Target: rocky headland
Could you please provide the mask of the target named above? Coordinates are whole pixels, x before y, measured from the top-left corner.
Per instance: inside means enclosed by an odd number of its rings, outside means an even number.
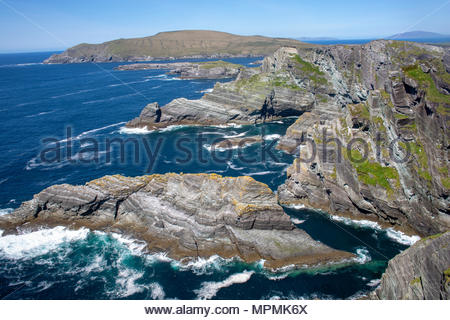
[[[91,44],[83,43],[70,48],[59,54],[54,54],[43,62],[47,64],[84,63],[124,62],[183,59],[220,59],[234,57],[266,56],[271,54],[279,48],[285,46],[308,47],[315,46],[297,40],[284,38],[274,38],[259,36],[243,36],[222,32],[203,30],[180,30],[182,31],[162,32],[149,37],[126,39],[120,39],[97,44]]]
[[[183,79],[218,79],[235,78],[243,67],[242,65],[235,64],[219,60],[220,61],[192,62],[157,63],[141,63],[122,65],[115,68],[116,70],[125,71],[164,69],[168,69],[168,74],[177,76]]]
[[[276,268],[292,264],[302,266],[347,261],[353,258],[353,254],[333,249],[312,239],[307,233],[293,225],[289,217],[278,203],[276,196],[267,185],[256,181],[250,177],[224,177],[213,174],[156,174],[142,177],[105,176],[80,187],[66,184],[52,186],[35,195],[33,199],[24,203],[11,214],[0,217],[0,226],[6,233],[36,227],[60,225],[76,228],[83,226],[98,230],[122,232],[147,242],[149,252],[163,252],[176,259],[207,257],[217,254],[225,258],[238,257],[247,262],[265,260],[265,267]]]
[[[286,183],[278,188],[279,202],[286,205],[300,204],[356,219],[375,220],[407,232],[425,236],[448,230],[450,225],[449,204],[448,152],[449,146],[447,129],[450,103],[450,54],[448,49],[415,43],[379,40],[360,46],[333,46],[303,49],[281,48],[271,56],[265,58],[261,67],[242,69],[235,81],[217,84],[212,91],[198,100],[177,99],[162,107],[155,103],[147,105],[138,117],[127,123],[127,127],[145,127],[155,129],[175,124],[251,124],[289,116],[299,116],[278,144],[278,148],[296,154],[298,158],[289,170]]]

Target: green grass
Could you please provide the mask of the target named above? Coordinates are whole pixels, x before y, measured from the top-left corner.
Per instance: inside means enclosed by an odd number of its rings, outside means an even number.
[[[427,98],[431,101],[439,104],[437,111],[445,116],[450,114],[449,108],[444,105],[450,105],[450,96],[439,92],[430,74],[423,72],[417,64],[402,68],[407,76],[419,82],[420,86],[425,89]],[[446,80],[447,76],[444,80]]]
[[[410,118],[406,115],[399,113],[394,113],[394,116],[395,118],[400,120],[404,119],[408,119]]]
[[[255,74],[249,78],[241,79],[235,83],[236,88],[240,91],[244,89],[245,90],[254,91],[261,90],[265,88],[271,88],[276,87],[285,88],[293,90],[301,90],[301,88],[293,81],[289,78],[285,77],[280,74],[273,75],[269,74]]]
[[[419,166],[413,165],[414,168],[420,177],[431,183],[432,177],[429,171],[429,166],[428,157],[426,153],[422,144],[416,141],[417,142],[408,142],[408,146],[403,142],[399,142],[400,147],[401,147],[405,150],[409,149],[412,155],[414,155],[417,161]]]
[[[450,268],[446,269],[443,273],[445,277],[445,285],[448,285],[450,282]]]
[[[441,181],[443,185],[446,189],[450,189],[450,178],[446,177],[442,177],[441,180]]]
[[[366,104],[356,104],[354,105],[349,105],[349,110],[352,116],[355,117],[362,118],[368,120],[370,120],[370,113],[368,108]]]
[[[394,108],[394,106],[391,100],[391,97],[389,93],[382,89],[380,91],[381,95],[385,102],[390,108]]]
[[[293,55],[292,59],[298,69],[303,73],[307,74],[308,78],[312,81],[317,85],[327,85],[328,81],[325,76],[325,73],[321,71],[318,67],[304,60],[298,55]]]
[[[418,277],[414,278],[414,279],[410,281],[410,285],[412,286],[417,284],[417,285],[421,283],[421,281],[420,277]]]
[[[374,122],[377,126],[378,130],[380,130],[382,133],[386,133],[387,131],[385,126],[384,125],[383,119],[380,117],[374,117],[373,119],[372,117],[373,124]]]
[[[345,156],[352,164],[352,165],[356,170],[358,177],[360,181],[367,185],[380,186],[386,190],[388,194],[391,194],[395,191],[391,185],[390,180],[395,180],[395,188],[398,188],[400,186],[399,175],[396,169],[392,167],[384,167],[377,162],[370,162],[362,157],[361,153],[357,150],[351,150],[349,155],[348,152],[348,148],[343,150]]]

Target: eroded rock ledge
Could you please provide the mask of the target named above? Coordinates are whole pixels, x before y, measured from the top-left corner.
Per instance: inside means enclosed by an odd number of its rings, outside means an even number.
[[[145,70],[164,69],[169,70],[167,74],[175,75],[183,79],[214,79],[235,78],[238,74],[241,68],[245,68],[241,65],[235,64],[219,60],[220,61],[192,62],[157,63],[141,63],[122,65],[115,68],[116,70],[127,71]]]
[[[9,215],[0,217],[0,228],[12,233],[18,228],[28,228],[45,225],[65,225],[71,227],[85,226],[94,229],[124,232],[147,242],[150,251],[163,251],[173,258],[180,259],[188,257],[206,257],[216,254],[226,258],[237,256],[248,262],[264,259],[267,267],[276,268],[290,264],[307,265],[340,261],[354,257],[351,253],[336,250],[314,240],[305,232],[295,227],[288,216],[278,204],[276,196],[267,185],[256,181],[250,177],[224,177],[213,174],[170,174],[152,175],[132,178],[118,175],[108,176],[89,182],[81,187],[65,184],[52,186],[42,191]]]

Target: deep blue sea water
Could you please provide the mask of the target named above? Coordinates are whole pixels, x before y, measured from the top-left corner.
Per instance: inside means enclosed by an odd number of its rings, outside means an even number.
[[[6,214],[48,186],[61,183],[80,184],[108,174],[135,176],[150,173],[181,172],[212,172],[227,176],[249,175],[269,185],[274,191],[284,181],[287,167],[292,163],[293,157],[271,147],[295,119],[250,126],[218,127],[173,127],[161,132],[132,132],[123,130],[124,123],[137,116],[146,104],[157,101],[161,106],[176,98],[197,99],[214,86],[215,80],[181,80],[165,75],[165,70],[127,71],[113,71],[117,63],[95,64],[44,65],[39,63],[51,53],[0,54],[0,214]],[[152,255],[143,253],[143,243],[115,234],[108,234],[86,230],[70,230],[60,227],[12,236],[0,236],[0,297],[11,299],[109,299],[116,298],[149,299],[171,298],[182,299],[210,298],[221,299],[239,299],[356,298],[374,289],[389,259],[406,248],[412,239],[392,230],[383,230],[373,223],[354,223],[312,210],[285,208],[297,226],[307,231],[313,238],[336,248],[357,253],[358,259],[340,267],[323,266],[315,269],[268,271],[261,263],[247,264],[237,260],[225,260],[218,257],[186,263],[170,260],[162,254]],[[210,146],[216,139],[233,136],[253,136],[262,134],[270,154],[262,151],[262,144],[254,144],[241,150],[221,151],[212,154]],[[128,141],[121,160],[120,145],[115,143],[109,153],[106,140],[119,139],[135,139]],[[188,155],[175,145],[180,138],[184,138],[183,146],[192,152],[192,159],[184,163],[177,162]],[[153,165],[145,153],[145,146],[157,151],[158,142],[160,147]],[[227,59],[233,62],[247,65],[257,59]],[[46,162],[40,156],[47,147],[55,150],[45,154]],[[139,146],[140,154],[135,157],[135,143]],[[71,137],[66,137],[67,129],[72,131]]]

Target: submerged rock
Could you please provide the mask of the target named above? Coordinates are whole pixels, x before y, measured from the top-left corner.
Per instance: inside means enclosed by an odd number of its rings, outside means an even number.
[[[306,232],[295,227],[288,216],[278,204],[276,196],[267,185],[256,181],[250,177],[224,177],[213,174],[165,174],[131,178],[118,175],[105,177],[89,182],[83,186],[76,186],[65,184],[52,186],[35,195],[31,201],[25,202],[11,214],[0,217],[0,228],[11,232],[19,228],[47,225],[63,225],[71,227],[85,226],[94,229],[121,231],[147,242],[149,250],[167,252],[169,256],[179,259],[189,257],[206,257],[217,254],[223,257],[237,256],[248,262],[266,259],[266,266],[275,268],[291,264],[308,265],[340,261],[354,257],[353,254],[333,249],[312,239]]]
[[[439,234],[423,239],[389,261],[389,265],[382,277],[380,286],[370,295],[372,299],[383,299],[396,300],[400,299],[423,300],[435,300],[442,299],[446,300],[450,299],[450,231],[443,234]]]

